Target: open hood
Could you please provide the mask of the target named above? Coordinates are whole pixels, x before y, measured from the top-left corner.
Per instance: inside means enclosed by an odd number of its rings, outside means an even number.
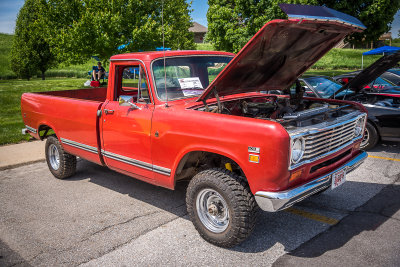
[[[387,70],[395,66],[400,60],[400,51],[390,55],[384,56],[379,59],[371,65],[362,71],[341,88],[337,92],[329,98],[334,98],[335,95],[346,89],[351,89],[357,92],[364,88],[365,86],[373,81],[380,76]]]
[[[294,83],[297,78],[315,63],[319,59],[348,35],[361,30],[366,27],[358,20],[352,17],[325,7],[292,5],[286,4],[279,5],[289,15],[289,20],[274,20],[264,25],[242,49],[204,91],[197,101],[203,101],[215,95],[222,96],[262,90],[285,90]]]

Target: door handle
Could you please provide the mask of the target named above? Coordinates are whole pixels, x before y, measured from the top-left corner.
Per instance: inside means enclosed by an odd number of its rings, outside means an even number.
[[[114,110],[104,109],[105,114],[113,114],[114,112]]]

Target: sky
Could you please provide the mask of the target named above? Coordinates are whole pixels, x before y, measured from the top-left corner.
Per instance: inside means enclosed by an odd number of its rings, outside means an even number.
[[[192,7],[193,11],[191,15],[194,21],[202,25],[207,27],[207,21],[206,14],[208,9],[208,5],[207,0],[192,0]]]
[[[14,33],[15,23],[16,18],[19,10],[23,5],[24,4],[24,0],[0,0],[0,33],[10,33],[8,34]]]
[[[15,26],[15,21],[19,10],[22,6],[25,0],[0,0],[0,33],[6,33],[13,34]],[[207,0],[192,0],[192,7],[193,11],[191,15],[194,21],[207,27],[207,20],[206,15],[208,7]],[[400,29],[400,9],[396,14],[393,22],[391,31],[393,38],[399,38],[398,34]]]

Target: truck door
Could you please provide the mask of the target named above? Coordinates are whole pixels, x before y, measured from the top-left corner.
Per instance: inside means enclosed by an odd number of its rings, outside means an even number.
[[[101,122],[102,154],[106,163],[110,168],[142,180],[150,181],[154,179],[154,174],[152,170],[151,151],[151,123],[154,107],[148,87],[148,76],[145,68],[143,64],[139,62],[122,62],[114,64],[115,80],[109,82],[113,83],[114,92],[109,92],[109,101],[104,104],[102,109]],[[121,105],[119,102],[119,98],[131,100]]]

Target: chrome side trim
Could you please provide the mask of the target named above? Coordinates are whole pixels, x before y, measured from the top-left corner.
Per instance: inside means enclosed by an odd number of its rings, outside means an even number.
[[[98,154],[98,149],[95,147],[90,146],[85,144],[80,143],[70,140],[64,138],[60,138],[62,143],[77,148],[90,152],[97,154]]]
[[[163,175],[170,176],[171,172],[171,170],[170,169],[159,166],[153,165],[153,171]]]
[[[141,161],[124,156],[102,150],[101,152],[103,156],[115,160],[137,167],[156,172],[163,175],[170,176],[171,172],[171,170],[170,169],[159,166],[153,165],[149,163]]]
[[[260,191],[256,192],[255,197],[257,203],[261,209],[265,211],[274,212],[285,209],[302,200],[318,192],[326,189],[330,187],[331,183],[332,175],[338,171],[345,169],[347,174],[353,170],[363,163],[363,162],[368,156],[366,152],[361,152],[360,154],[345,164],[329,173],[324,175],[296,188],[278,192],[272,192]]]
[[[24,126],[31,132],[36,134],[37,132],[38,131],[34,128],[30,126],[26,125]]]

